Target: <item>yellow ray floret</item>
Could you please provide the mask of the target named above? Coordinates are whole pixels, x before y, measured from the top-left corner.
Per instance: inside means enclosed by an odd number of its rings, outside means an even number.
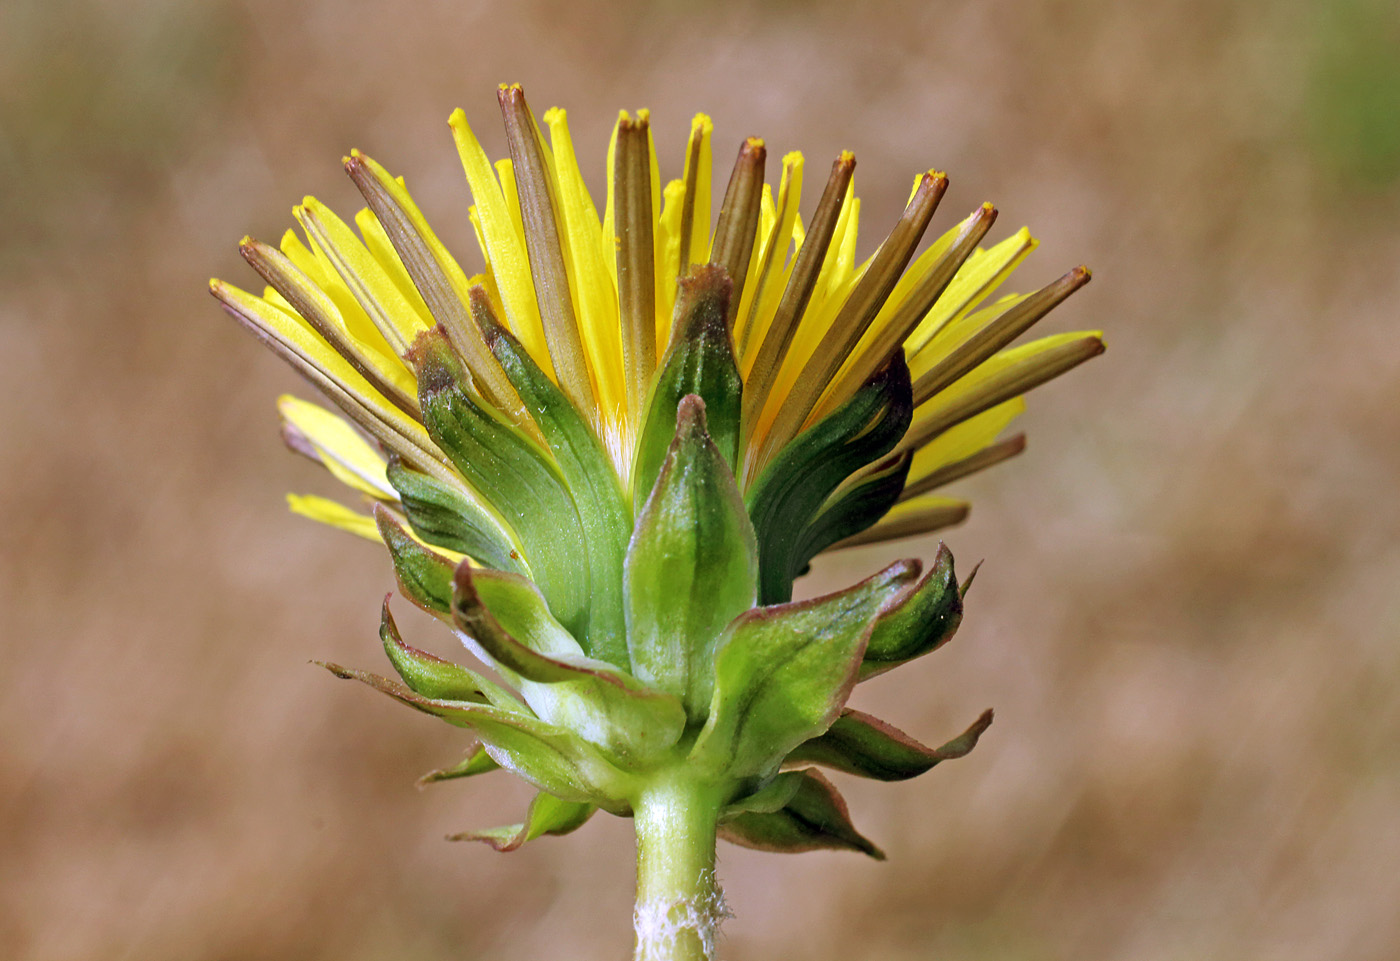
[[[288,506],[292,512],[369,540],[381,541],[375,521],[372,516],[355,511],[329,499],[315,495],[287,494]]]
[[[298,399],[290,395],[282,395],[278,400],[278,409],[286,424],[310,444],[319,461],[342,483],[373,497],[397,501],[397,494],[386,476],[387,461],[364,437],[341,418],[321,406]]]
[[[667,355],[679,277],[713,258],[734,285],[727,310],[735,362],[744,382],[738,472],[745,490],[793,439],[845,404],[903,352],[912,382],[913,421],[895,450],[903,460],[869,465],[851,481],[908,468],[903,495],[883,520],[839,546],[923,533],[966,516],[967,504],[929,491],[1019,453],[1025,438],[1000,436],[1026,406],[1022,394],[1103,351],[1097,332],[1061,333],[1017,345],[1020,336],[1089,278],[1081,267],[1034,293],[1004,293],[1001,287],[1038,244],[1026,228],[983,248],[998,211],[987,203],[916,250],[949,181],[933,170],[917,176],[906,209],[887,239],[864,260],[859,254],[860,202],[853,189],[854,155],[839,155],[814,207],[803,217],[805,159],[794,151],[768,170],[766,145],[755,137],[743,141],[717,213],[711,216],[713,122],[701,113],[691,123],[679,176],[664,186],[647,110],[619,113],[602,171],[579,161],[565,111],[554,107],[537,124],[518,87],[504,85],[499,93],[511,156],[492,163],[460,109],[448,123],[473,200],[469,215],[485,263],[482,274],[469,278],[432,230],[401,179],[356,150],[344,162],[367,204],[348,223],[311,196],[293,211],[306,237],[288,231],[276,247],[245,238],[243,254],[269,285],[261,297],[216,280],[210,288],[229,311],[324,392],[336,411],[284,395],[278,402],[288,441],[357,492],[404,513],[387,470],[392,457],[469,503],[509,537],[511,527],[434,442],[422,422],[414,343],[439,327],[461,359],[471,395],[552,461],[542,433],[493,351],[500,348],[473,309],[494,309],[533,363],[569,398],[598,437],[626,491],[657,366]],[[376,539],[372,518],[319,497],[293,497],[295,512]],[[608,192],[601,216],[585,181],[601,173]]]

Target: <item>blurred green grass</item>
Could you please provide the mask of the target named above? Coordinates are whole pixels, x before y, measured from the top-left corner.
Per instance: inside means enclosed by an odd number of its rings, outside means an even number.
[[[1322,162],[1343,184],[1377,192],[1392,188],[1400,177],[1400,7],[1382,0],[1343,0],[1317,6],[1316,52],[1309,82],[1308,110],[1313,146]]]

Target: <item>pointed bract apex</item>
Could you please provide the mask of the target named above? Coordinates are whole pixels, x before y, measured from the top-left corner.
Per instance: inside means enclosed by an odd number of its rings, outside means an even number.
[[[431,784],[469,777],[500,769],[499,765],[486,752],[484,745],[478,743],[471,748],[461,761],[454,765],[429,772],[421,777],[414,783],[420,791]]]
[[[979,560],[974,566],[966,578],[959,587],[959,597],[965,597],[976,576],[985,560]],[[940,552],[948,550],[945,546],[940,543]]]
[[[670,449],[674,450],[680,446],[688,446],[695,443],[703,443],[710,440],[706,422],[706,406],[704,400],[696,394],[686,394],[677,406],[677,430]]]
[[[679,339],[694,339],[700,327],[725,324],[734,284],[728,270],[718,263],[692,264],[684,275],[678,278],[677,298],[673,316],[671,344]]]
[[[406,359],[413,367],[418,380],[420,397],[425,398],[456,386],[470,385],[470,376],[462,359],[451,343],[445,330],[440,324],[419,334],[408,350]]]
[[[324,668],[338,678],[346,680],[358,680],[360,673],[333,662],[323,661],[312,659],[308,663]]]
[[[516,850],[526,842],[545,835],[563,835],[574,831],[589,819],[597,808],[590,804],[565,801],[541,791],[531,804],[523,823],[480,831],[464,832],[447,836],[448,841],[476,841],[488,844],[498,852],[508,852]]]
[[[409,600],[419,607],[437,616],[447,615],[450,609],[452,576],[455,566],[450,560],[425,547],[412,537],[388,508],[381,503],[375,503],[374,516],[379,534],[389,550],[400,589]]]
[[[442,702],[419,695],[403,684],[378,674],[347,668],[333,662],[311,661],[317,665],[323,667],[340,679],[358,681],[423,713],[444,719],[456,726],[470,726],[468,719],[471,711],[481,709],[481,705]]]
[[[469,300],[472,317],[477,325],[488,348],[494,352],[496,341],[503,336],[510,336],[497,317],[486,288],[480,284],[474,284],[469,291]]]
[[[969,754],[979,741],[981,736],[992,725],[994,718],[994,709],[988,708],[978,718],[964,733],[942,745],[936,752],[942,760],[961,758]]]
[[[650,492],[675,433],[677,405],[688,393],[704,398],[707,431],[731,471],[737,464],[743,384],[734,355],[733,337],[727,321],[731,284],[726,270],[713,264],[692,266],[687,275],[680,279],[670,342],[651,391],[634,458],[632,477],[633,501],[640,503]]]
[[[427,698],[446,701],[466,701],[476,703],[487,703],[489,699],[481,679],[467,669],[437,656],[413,647],[404,642],[390,612],[391,593],[385,597],[382,609],[380,635],[385,652],[395,670],[413,692]]]
[[[953,556],[945,545],[941,545],[926,575],[891,604],[875,622],[861,662],[860,677],[866,679],[938,649],[954,635],[962,619],[962,597],[957,585]]]
[[[760,850],[788,853],[825,849],[858,851],[878,860],[884,860],[886,856],[876,845],[857,831],[850,820],[848,806],[833,784],[813,768],[794,773],[800,778],[797,789],[781,809],[768,813],[742,813],[720,824],[719,835],[732,843]]]
[[[863,712],[847,709],[826,733],[801,745],[787,757],[784,764],[815,763],[843,772],[884,781],[901,781],[921,775],[943,761],[964,757],[975,747],[981,735],[992,723],[993,711],[987,710],[962,734],[937,748],[929,748],[895,727]]]

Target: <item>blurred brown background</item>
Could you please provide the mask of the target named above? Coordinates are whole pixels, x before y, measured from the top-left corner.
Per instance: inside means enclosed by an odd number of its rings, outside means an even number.
[[[223,316],[203,289],[209,274],[253,284],[234,247],[245,231],[275,241],[306,191],[349,213],[359,202],[337,159],[357,145],[405,175],[439,231],[470,262],[467,193],[444,121],[460,105],[499,157],[495,83],[523,81],[537,110],[564,104],[600,204],[604,146],[617,108],[651,106],[665,177],[677,176],[690,114],[710,111],[721,165],[745,134],[806,153],[815,170],[843,146],[857,150],[867,252],[901,209],[912,173],[935,165],[952,175],[941,226],[990,198],[1003,210],[996,238],[1028,222],[1044,244],[1016,277],[1021,291],[1085,261],[1097,280],[1047,322],[1047,329],[1105,328],[1110,354],[1032,397],[1027,455],[958,489],[976,503],[970,523],[946,535],[964,569],[985,556],[962,634],[944,653],[861,688],[855,701],[929,741],[952,735],[990,704],[998,722],[973,756],[902,786],[842,781],[858,823],[891,853],[886,865],[843,854],[761,855],[725,847],[720,868],[736,918],[726,926],[725,959],[913,959],[1400,959],[1400,526],[1394,493],[1400,473],[1400,10],[1389,0],[1092,3],[1087,0],[740,4],[384,3],[156,0],[6,0],[0,22],[0,958],[141,960],[620,959],[630,950],[630,826],[609,817],[509,856],[441,840],[446,832],[516,819],[530,792],[503,776],[415,791],[414,778],[457,757],[464,736],[306,665],[313,656],[376,666],[376,605],[392,582],[381,551],[285,513],[284,491],[335,493],[335,484],[279,445],[272,399],[301,382]],[[821,563],[809,589],[854,579],[890,556],[877,548]],[[444,650],[444,637],[413,621],[410,636]]]

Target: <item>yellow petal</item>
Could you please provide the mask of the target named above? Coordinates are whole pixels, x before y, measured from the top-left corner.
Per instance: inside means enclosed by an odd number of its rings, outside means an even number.
[[[344,160],[345,168],[386,231],[437,322],[442,325],[469,368],[479,392],[514,423],[528,430],[533,424],[496,359],[487,348],[469,310],[469,281],[459,265],[437,238],[401,180],[390,176],[382,166],[356,149]]]
[[[830,551],[922,535],[960,523],[967,518],[970,508],[968,502],[951,498],[928,495],[897,503],[875,526],[834,544]]]
[[[921,349],[945,326],[964,313],[973,309],[995,290],[1039,243],[1024,227],[1014,235],[988,249],[979,249],[966,262],[934,306],[906,341],[906,347],[911,354]]]
[[[518,223],[518,204],[508,204],[492,170],[490,162],[467,122],[464,112],[459,109],[452,114],[449,122],[465,174],[471,190],[485,242],[484,251],[500,291],[507,324],[546,373],[553,373],[536,296],[522,229]]]
[[[916,452],[909,474],[907,485],[911,485],[949,464],[969,457],[994,442],[1006,427],[1026,409],[1024,398],[1017,397],[989,409],[951,428],[930,441]]]
[[[374,518],[369,515],[360,513],[329,499],[315,495],[287,494],[287,503],[292,512],[316,521],[348,532],[372,541],[382,542]]]
[[[760,245],[754,256],[755,274],[745,286],[744,297],[737,319],[735,337],[740,359],[751,356],[755,345],[762,342],[788,275],[787,252],[792,242],[801,196],[804,159],[800,152],[791,152],[784,157],[776,210],[772,209],[771,197],[765,189],[765,198],[768,202],[765,221],[761,226]]]
[[[285,230],[279,242],[279,248],[296,267],[318,285],[326,281],[324,267],[296,233],[290,228]]]
[[[764,183],[760,196],[758,219],[753,246],[751,250],[740,299],[735,311],[734,331],[736,338],[741,338],[756,294],[756,281],[763,272],[763,248],[776,223],[777,216],[771,183]]]
[[[395,282],[344,221],[313,197],[307,197],[296,214],[315,245],[318,253],[333,269],[355,301],[396,354],[403,356],[418,334],[430,326],[404,296]]]
[[[290,395],[282,395],[277,402],[279,412],[286,422],[298,431],[312,446],[327,469],[341,482],[373,497],[397,501],[398,495],[386,477],[387,462],[383,455],[343,418],[319,405],[298,399]]]
[[[712,171],[712,121],[707,115],[700,113],[693,118],[683,178],[686,195],[689,200],[690,217],[682,217],[681,228],[689,227],[689,241],[684,248],[686,263],[680,265],[679,273],[683,273],[690,263],[708,263],[710,258]]]
[[[317,386],[359,426],[411,464],[458,488],[463,488],[462,482],[429,437],[421,424],[390,402],[301,317],[229,284],[214,279],[210,290],[224,305],[226,310]]]
[[[663,198],[659,164],[656,151],[654,137],[649,123],[650,111],[643,108],[637,111],[638,121],[647,123],[647,148],[650,178],[653,249],[653,304],[657,314],[658,326],[661,320],[669,321],[672,313],[668,307],[663,314],[661,307],[664,297],[665,282],[655,268],[660,262],[664,240],[660,232],[659,223],[663,207]],[[658,348],[658,358],[662,355]]]
[[[759,454],[753,465],[753,475],[790,440],[791,436],[774,436],[772,429],[782,406],[786,401],[801,372],[806,366],[851,290],[859,280],[865,266],[855,267],[855,251],[858,229],[860,198],[853,196],[853,180],[842,208],[823,269],[771,392],[752,436],[759,444]]]
[[[564,109],[554,108],[545,113],[544,118],[550,132],[562,233],[566,241],[564,247],[571,266],[571,286],[580,333],[599,405],[605,417],[615,419],[624,408],[624,389],[618,319],[618,302],[608,263],[613,251],[605,244],[597,211],[580,173]]]
[[[359,209],[354,219],[365,246],[385,273],[389,276],[404,299],[410,304],[425,326],[431,326],[436,323],[416,286],[412,280],[386,232],[372,211],[368,207]]]
[[[607,188],[603,226],[604,243],[611,250],[616,250],[618,244],[615,205],[616,201],[616,192],[612,172],[615,168],[619,127],[629,116],[626,111],[619,111],[618,118],[614,125],[610,138],[606,158],[606,178]],[[607,258],[613,286],[616,290],[618,283],[616,256]]]
[[[289,256],[264,244],[245,237],[239,252],[294,308],[297,313],[383,395],[402,409],[416,414],[418,406],[416,380],[399,357],[391,351],[383,338],[349,296],[337,278],[325,278],[326,264],[315,263],[316,273],[322,277],[323,284],[297,268]],[[340,287],[349,316],[324,288],[333,284]]]
[[[685,199],[684,181],[672,180],[663,189],[663,208],[658,224],[657,256],[656,267],[659,286],[656,308],[656,331],[655,338],[658,362],[664,354],[668,341],[677,290],[677,281],[682,272],[680,267],[681,245],[681,221]]]
[[[1104,346],[1098,332],[1072,332],[1047,337],[1016,347],[1001,351],[915,409],[912,425],[899,445],[901,449],[918,449],[943,432],[979,413],[1029,390],[1103,352]]]

